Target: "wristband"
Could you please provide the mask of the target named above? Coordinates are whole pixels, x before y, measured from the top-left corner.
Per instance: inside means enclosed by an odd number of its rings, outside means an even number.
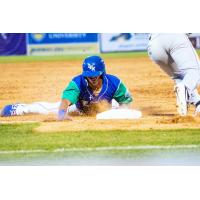
[[[59,109],[58,116],[58,120],[64,120],[65,114],[66,114],[66,110],[62,109],[60,111]]]

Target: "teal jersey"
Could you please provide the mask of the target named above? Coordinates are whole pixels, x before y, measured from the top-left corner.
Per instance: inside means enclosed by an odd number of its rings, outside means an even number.
[[[86,78],[81,75],[78,76],[72,79],[72,81],[71,81],[63,92],[62,97],[62,99],[66,99],[70,101],[72,105],[73,104],[76,104],[79,109],[80,109],[84,106],[82,105],[96,103],[103,101],[108,101],[106,102],[111,103],[112,99],[114,99],[120,104],[127,104],[133,101],[132,95],[131,95],[129,91],[121,80],[115,76],[107,74],[103,75],[102,87],[100,92],[96,97],[93,92],[89,86],[87,81]]]

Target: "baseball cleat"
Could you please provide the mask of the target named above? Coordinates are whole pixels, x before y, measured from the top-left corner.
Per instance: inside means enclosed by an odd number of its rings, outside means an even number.
[[[176,96],[177,106],[177,110],[179,114],[179,115],[184,116],[188,115],[187,114],[187,96],[188,96],[186,88],[182,83],[177,83],[179,84],[175,85],[174,90]]]
[[[19,108],[23,106],[22,104],[9,104],[11,105],[7,105],[1,110],[0,115],[1,117],[5,117],[14,116],[21,115],[20,113],[22,112],[19,112]]]
[[[194,116],[199,116],[200,112],[200,101],[198,101],[195,106],[196,108],[194,114]]]

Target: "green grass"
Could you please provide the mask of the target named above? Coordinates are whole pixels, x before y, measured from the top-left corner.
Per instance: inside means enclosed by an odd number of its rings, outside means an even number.
[[[131,131],[93,131],[71,132],[59,132],[43,133],[35,132],[33,129],[40,125],[35,123],[33,124],[6,124],[1,124],[0,129],[0,150],[32,150],[36,149],[53,150],[59,148],[75,148],[92,147],[115,146],[144,145],[173,145],[200,144],[200,130],[190,130],[186,129],[178,130],[153,130],[143,131],[139,130]]]

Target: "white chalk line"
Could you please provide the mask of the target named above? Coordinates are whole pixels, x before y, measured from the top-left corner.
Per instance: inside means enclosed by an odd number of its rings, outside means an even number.
[[[39,149],[31,150],[2,150],[0,151],[0,155],[3,154],[19,154],[44,153],[50,153],[75,152],[86,152],[99,151],[103,151],[122,150],[152,150],[161,149],[159,150],[166,149],[200,149],[200,145],[157,145],[151,145],[145,146],[115,146],[101,147],[97,147],[73,148],[60,148],[52,150]]]

